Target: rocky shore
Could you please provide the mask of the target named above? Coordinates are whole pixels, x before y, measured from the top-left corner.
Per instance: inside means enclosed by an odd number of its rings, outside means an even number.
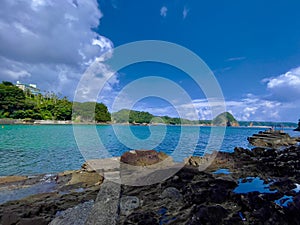
[[[267,147],[276,148],[284,146],[292,146],[296,144],[300,141],[300,137],[292,137],[288,134],[281,130],[274,130],[270,129],[265,131],[261,131],[257,134],[253,134],[252,136],[247,138],[250,144],[254,146],[263,147]]]
[[[153,225],[158,224],[300,224],[300,146],[294,145],[281,150],[256,147],[251,150],[240,148],[236,148],[233,153],[214,153],[201,157],[191,157],[186,160],[186,164],[179,167],[165,155],[154,151],[125,153],[122,157],[109,160],[94,160],[84,164],[80,170],[48,175],[40,175],[32,177],[5,177],[0,179],[0,201],[0,225],[15,224],[22,225],[49,224],[53,225],[68,224],[149,224]],[[133,186],[118,183],[123,169],[127,166],[132,165],[143,168],[137,172],[141,174],[148,167],[165,161],[173,167],[160,165],[159,172],[174,172],[166,179],[161,182],[149,185]],[[146,173],[144,177],[157,177],[158,171],[154,169],[154,172]],[[211,164],[204,170],[199,169],[204,163],[211,160]],[[5,194],[11,198],[2,199]],[[136,177],[131,175],[132,180]],[[179,170],[171,170],[175,168]]]

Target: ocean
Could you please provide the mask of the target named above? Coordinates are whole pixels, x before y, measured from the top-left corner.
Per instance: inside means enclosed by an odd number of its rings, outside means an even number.
[[[17,175],[31,175],[45,173],[54,173],[69,170],[79,169],[85,160],[96,158],[105,158],[109,157],[120,156],[126,151],[133,149],[153,149],[164,152],[172,156],[175,161],[181,161],[186,157],[193,155],[202,155],[213,150],[231,152],[237,147],[251,148],[246,138],[257,132],[265,130],[264,128],[233,127],[223,128],[219,127],[177,126],[139,126],[117,125],[48,125],[4,125],[0,127],[0,176]],[[299,132],[295,132],[291,129],[286,128],[283,130],[293,136],[299,136]]]

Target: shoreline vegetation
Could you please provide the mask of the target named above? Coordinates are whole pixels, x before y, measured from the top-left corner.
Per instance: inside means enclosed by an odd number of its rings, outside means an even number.
[[[78,122],[70,120],[31,120],[15,119],[7,118],[3,119],[4,118],[0,119],[0,125],[112,125],[133,126],[185,126],[206,127],[219,127],[219,125],[205,124],[173,124],[157,123],[141,124],[127,123],[101,122]],[[246,125],[233,126],[229,126],[231,127],[240,128],[263,128],[267,129],[271,128],[275,126],[282,128],[293,128],[297,127],[295,123],[285,122],[281,123],[277,122],[276,123],[272,122],[262,122],[267,125],[255,125],[255,124],[250,126],[248,125],[250,122],[245,121]],[[260,124],[260,121],[256,123]]]
[[[288,127],[295,128],[298,124],[291,122],[273,122],[251,121],[237,121],[231,113],[227,112],[222,113],[211,120],[190,120],[182,118],[175,118],[167,116],[156,116],[147,112],[124,109],[117,112],[110,113],[106,105],[102,103],[94,102],[72,102],[58,94],[48,92],[44,94],[33,94],[28,90],[22,90],[10,82],[4,81],[0,85],[0,124],[87,124],[115,124],[146,125],[160,125],[164,124],[169,125],[211,126],[246,127],[266,128],[275,127]]]

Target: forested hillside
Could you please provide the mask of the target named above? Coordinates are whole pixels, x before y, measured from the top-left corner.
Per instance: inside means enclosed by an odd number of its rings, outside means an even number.
[[[107,107],[101,103],[90,102],[80,103],[78,102],[74,103],[74,109],[72,114],[73,103],[65,97],[60,97],[54,93],[50,93],[34,95],[29,92],[25,92],[9,82],[4,81],[0,85],[0,118],[26,119],[41,120],[75,120],[81,122],[88,122],[92,121],[101,122],[106,122],[111,120]]]

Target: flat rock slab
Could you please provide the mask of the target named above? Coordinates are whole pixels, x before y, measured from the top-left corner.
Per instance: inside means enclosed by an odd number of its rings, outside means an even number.
[[[102,172],[119,170],[120,166],[120,158],[118,157],[112,157],[114,158],[96,159],[89,160],[82,165],[82,169],[89,172],[93,171]]]

